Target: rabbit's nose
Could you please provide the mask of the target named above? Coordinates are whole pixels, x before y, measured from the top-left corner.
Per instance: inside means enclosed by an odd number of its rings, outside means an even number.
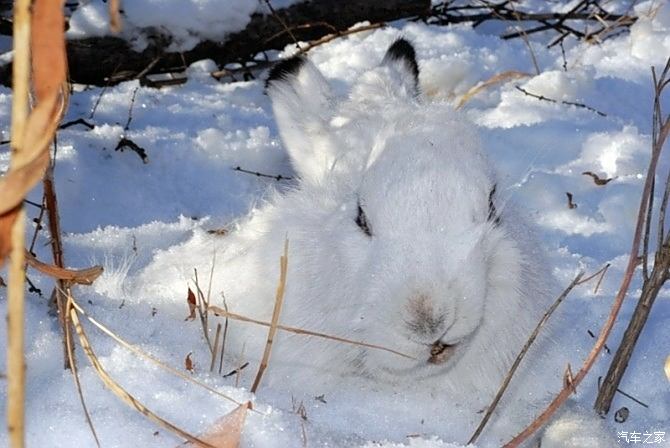
[[[446,315],[436,311],[432,300],[429,295],[421,294],[417,294],[410,298],[406,306],[406,310],[405,325],[410,332],[421,339],[433,340],[443,333]]]

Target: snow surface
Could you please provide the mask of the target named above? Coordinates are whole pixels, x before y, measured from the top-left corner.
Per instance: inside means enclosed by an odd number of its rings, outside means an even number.
[[[67,264],[75,268],[102,263],[106,272],[92,286],[76,288],[76,299],[94,316],[122,336],[179,369],[190,352],[195,363],[194,377],[239,400],[245,400],[255,372],[243,370],[238,381],[209,373],[209,357],[198,320],[187,322],[186,289],[192,285],[193,273],[154,267],[183,264],[181,247],[206,236],[204,231],[224,227],[247,214],[275,188],[284,189],[290,184],[236,172],[234,167],[274,174],[292,175],[261,80],[222,84],[209,77],[212,62],[203,61],[190,66],[187,84],[154,91],[131,81],[105,90],[93,118],[97,128],[71,127],[59,133],[56,175]],[[546,49],[540,40],[532,43],[542,74],[487,88],[465,105],[464,113],[478,125],[486,149],[505,185],[498,194],[523,206],[530,221],[536,224],[557,282],[567,284],[581,268],[590,273],[612,263],[598,292],[592,283],[578,287],[563,306],[574,326],[566,329],[562,342],[569,348],[574,372],[593,342],[587,331],[597,333],[618,287],[625,266],[649,153],[652,93],[649,66],[661,64],[669,55],[670,8],[667,3],[643,2],[635,8],[642,17],[628,33],[596,46],[566,41],[567,72],[559,48]],[[286,384],[260,388],[245,428],[242,445],[258,447],[303,446],[303,430],[309,446],[451,448],[474,428],[462,428],[458,434],[443,431],[449,421],[459,418],[459,410],[408,394],[381,394],[368,384],[359,389],[328,392],[322,400],[305,393],[288,379]],[[504,41],[466,26],[436,27],[415,23],[401,23],[389,28],[338,39],[310,51],[310,57],[341,94],[362,72],[377,63],[390,43],[401,34],[415,43],[421,70],[421,88],[435,98],[457,99],[474,85],[508,69],[534,73],[527,47],[521,40]],[[30,294],[26,304],[28,396],[27,400],[28,446],[62,447],[93,446],[69,372],[63,371],[57,321],[46,313],[52,282],[28,272],[44,297]],[[135,396],[160,415],[192,433],[199,433],[235,406],[138,358],[85,323],[97,354],[108,372]],[[666,442],[651,446],[670,446],[670,386],[662,371],[670,340],[668,288],[662,290],[620,388],[648,405],[648,409],[618,394],[612,408],[629,407],[631,417],[623,424],[614,423],[612,415],[601,423],[615,439],[617,431],[666,432]],[[104,447],[176,446],[180,441],[124,406],[104,387],[79,350],[80,377],[89,409]],[[599,376],[605,373],[612,356],[605,353],[574,396],[575,406],[591,409]],[[87,118],[102,92],[99,88],[86,88],[73,95],[67,119]],[[605,118],[582,108],[537,101],[521,93],[515,86],[554,99],[584,103],[608,114]],[[11,92],[3,88],[0,92],[1,139],[8,139]],[[113,151],[122,134],[147,149],[148,164],[131,151]],[[623,322],[631,315],[639,286],[636,282],[620,315]],[[40,259],[49,260],[48,237],[43,231],[35,248]],[[615,179],[601,188],[581,172],[588,170]],[[233,370],[245,357],[232,352],[223,370]],[[124,131],[131,96],[137,90],[129,131]],[[616,348],[624,326],[619,323],[608,344]],[[188,254],[208,266],[212,253]],[[670,166],[667,153],[659,168],[661,182]],[[0,151],[0,171],[8,167],[9,151]],[[571,192],[578,207],[569,210],[565,193]],[[100,2],[90,1],[91,8],[104,17]],[[29,198],[39,203],[42,193],[37,188]],[[307,421],[294,412],[303,403]],[[7,445],[4,425],[0,431],[0,445]],[[578,431],[568,424],[553,433]],[[209,273],[200,271],[201,285]]]

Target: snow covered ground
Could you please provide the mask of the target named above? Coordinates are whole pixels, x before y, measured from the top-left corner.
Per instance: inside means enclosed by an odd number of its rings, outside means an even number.
[[[77,288],[74,294],[87,311],[123,337],[181,370],[189,352],[195,364],[194,377],[239,400],[245,400],[255,372],[243,370],[238,380],[209,373],[209,356],[198,320],[185,322],[187,287],[193,287],[191,270],[155,269],[154,259],[160,258],[160,266],[180,266],[178,246],[205,236],[205,231],[229,226],[253,208],[271,190],[292,185],[235,171],[235,167],[272,174],[292,175],[261,80],[222,84],[208,76],[214,65],[204,60],[190,67],[186,85],[155,90],[129,82],[108,89],[88,88],[74,94],[66,120],[88,117],[99,98],[92,131],[78,125],[59,132],[56,175],[67,265],[77,268],[102,263],[106,271],[92,286]],[[670,5],[645,1],[635,8],[641,18],[628,33],[596,46],[566,41],[567,71],[559,48],[546,49],[540,41],[531,43],[542,74],[489,87],[467,102],[462,111],[478,125],[487,151],[502,178],[500,194],[525,207],[529,220],[537,225],[557,282],[567,284],[581,268],[590,273],[612,263],[597,293],[592,282],[578,288],[563,306],[575,325],[564,332],[574,370],[594,341],[587,332],[597,333],[618,286],[625,265],[650,149],[652,92],[649,66],[661,66],[670,54]],[[318,397],[303,394],[291,382],[260,389],[243,433],[243,446],[272,447],[307,446],[456,447],[449,442],[466,438],[474,428],[464,428],[456,435],[447,423],[459,416],[447,404],[425,408],[422,399],[401,393],[385,397],[371,389],[341,390]],[[415,44],[421,70],[421,88],[433,98],[457,100],[474,85],[504,71],[535,72],[527,46],[520,39],[504,41],[468,26],[435,27],[417,23],[398,23],[391,27],[335,40],[310,52],[310,58],[342,94],[361,72],[377,63],[390,43],[402,34]],[[93,446],[70,374],[62,370],[60,338],[56,320],[46,314],[51,282],[31,272],[27,273],[43,294],[29,294],[27,304],[28,446],[63,447]],[[235,405],[147,364],[87,324],[95,350],[110,374],[153,411],[193,433],[200,433]],[[670,343],[670,295],[666,287],[655,306],[621,388],[649,406],[644,407],[619,394],[612,408],[628,407],[631,415],[625,423],[615,423],[611,413],[606,423],[610,432],[666,432],[665,441],[651,446],[670,446],[670,386],[662,371]],[[80,375],[87,403],[103,447],[176,446],[180,441],[127,408],[106,390],[79,350]],[[587,409],[594,401],[597,377],[604,374],[612,355],[604,353],[574,399]],[[1,139],[8,139],[11,91],[3,88],[0,92]],[[131,151],[113,151],[123,134],[147,150],[147,164]],[[603,116],[583,108],[540,101],[515,88],[554,99],[583,103],[607,115]],[[40,259],[49,260],[46,232],[42,232],[35,249]],[[613,180],[603,187],[581,172],[590,171]],[[619,324],[608,344],[615,349],[623,328]],[[0,151],[0,171],[8,167],[9,151]],[[664,176],[670,166],[667,150],[658,170]],[[630,316],[635,302],[626,301],[621,320]],[[128,131],[124,131],[132,96],[136,96]],[[213,253],[194,254],[207,267]],[[227,359],[224,372],[239,366],[234,359]],[[40,203],[41,191],[35,190],[28,199]],[[4,289],[0,289],[0,311],[5,312]],[[0,444],[6,445],[5,427],[1,427]],[[577,207],[568,208],[567,191]],[[306,421],[295,410],[304,405]],[[201,285],[209,273],[200,270]],[[637,282],[629,296],[636,297]]]

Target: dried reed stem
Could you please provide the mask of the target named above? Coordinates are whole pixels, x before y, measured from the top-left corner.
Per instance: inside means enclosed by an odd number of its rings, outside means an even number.
[[[221,335],[222,325],[218,322],[215,336],[213,349],[211,355],[210,371],[211,373],[214,369],[217,356],[220,337]]]
[[[122,346],[137,355],[152,362],[159,367],[168,372],[183,379],[199,386],[207,390],[212,393],[221,397],[238,405],[243,404],[236,400],[197,380],[170,366],[153,355],[137,347],[119,336],[107,327],[86,313],[86,312],[76,301],[72,300],[71,303],[73,308],[95,326]]]
[[[100,448],[100,443],[92,420],[85,401],[79,377],[77,366],[74,360],[74,350],[72,342],[72,333],[68,331],[65,335],[66,352],[70,366],[72,366],[71,372],[75,383],[80,401],[87,423],[95,441],[97,447]],[[70,286],[66,288],[65,294],[68,299],[66,303],[66,310],[70,310],[73,301]],[[65,317],[65,324],[69,327],[70,323],[69,314],[68,312]]]
[[[651,188],[659,157],[661,151],[652,151],[638,211],[638,215],[628,262],[620,287],[616,295],[609,314],[592,349],[580,369],[574,377],[572,387],[568,388],[564,387],[541,414],[526,428],[506,444],[503,448],[510,448],[517,447],[539,428],[543,426],[568,398],[572,392],[581,382],[590,370],[607,339],[613,327],[628,290],[638,263],[638,257],[642,235]]]
[[[24,292],[25,270],[24,266],[25,228],[25,211],[19,210],[10,230],[11,239],[10,262],[8,269],[7,318],[7,419],[9,446],[13,448],[23,448],[25,444],[25,372],[24,343]],[[29,109],[28,101],[30,62],[30,0],[16,0],[14,6],[13,37],[13,76],[12,85],[13,89],[11,127],[11,145],[14,150],[11,162],[11,168],[21,167],[28,161],[27,156],[21,151],[25,126]]]
[[[31,0],[16,0],[14,6],[13,35],[13,54],[12,105],[11,130],[12,148],[22,148],[24,130],[29,111],[29,102],[30,46],[30,37],[31,27],[30,12]],[[17,167],[21,166],[28,160],[24,160],[22,152],[14,152],[11,163]]]
[[[277,329],[296,334],[317,337],[338,342],[375,349],[385,351],[405,358],[414,360],[416,358],[401,352],[381,346],[373,344],[344,338],[304,329],[277,324]],[[215,315],[239,321],[251,323],[267,327],[271,327],[271,323],[249,318],[245,316],[230,312],[213,304],[210,308]]]
[[[74,305],[70,310],[70,317],[80,341],[83,350],[97,374],[106,386],[118,397],[131,408],[135,409],[150,420],[162,427],[187,440],[201,447],[210,448],[218,448],[185,431],[160,417],[149,409],[129,393],[115,381],[112,378],[103,367],[92,348],[90,342],[79,320],[76,307]]]
[[[10,254],[10,260],[8,280],[7,312],[7,420],[10,448],[23,448],[25,444],[24,436],[25,430],[25,412],[24,408],[25,388],[24,329],[23,325],[24,311],[24,246],[25,212],[21,209],[18,213],[11,231],[12,248]]]
[[[258,371],[250,391],[255,393],[260,383],[264,372],[267,367],[273,343],[277,328],[279,317],[281,311],[286,283],[288,260],[288,239],[286,238],[284,246],[284,253],[282,257],[280,257],[280,276],[279,283],[277,287],[275,302],[272,318],[268,333],[267,341]]]

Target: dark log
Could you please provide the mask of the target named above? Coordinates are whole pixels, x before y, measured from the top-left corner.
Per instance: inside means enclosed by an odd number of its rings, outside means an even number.
[[[249,61],[260,52],[272,49],[282,49],[293,41],[293,36],[302,41],[317,39],[325,35],[344,30],[361,21],[384,22],[427,15],[430,10],[430,0],[386,0],[382,2],[372,2],[368,0],[312,0],[275,11],[276,15],[255,14],[244,30],[228,35],[223,42],[203,41],[187,52],[166,52],[171,37],[154,30],[144,30],[154,35],[148,38],[150,43],[144,51],[138,52],[132,49],[127,41],[118,37],[110,36],[71,40],[67,44],[70,78],[75,83],[98,85],[107,85],[144,76],[148,74],[182,71],[191,63],[204,59],[212,59],[220,66],[234,62]],[[11,64],[0,67],[0,84],[9,85],[11,77]],[[284,23],[291,31],[287,32]]]

